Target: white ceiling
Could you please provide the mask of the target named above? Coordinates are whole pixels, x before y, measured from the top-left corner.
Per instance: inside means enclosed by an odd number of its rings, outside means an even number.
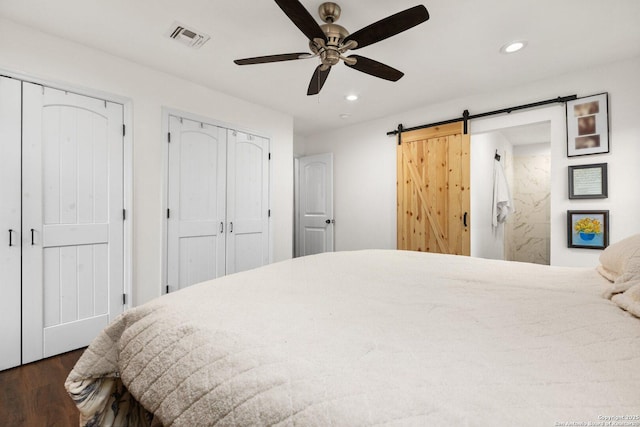
[[[549,121],[537,123],[511,127],[500,129],[499,132],[514,146],[534,144],[549,143],[551,138],[551,126]]]
[[[489,92],[640,55],[640,0],[422,0],[431,16],[429,21],[399,35],[353,52],[387,64],[404,72],[405,76],[395,83],[375,78],[339,64],[335,66],[319,96],[306,96],[306,90],[317,60],[313,59],[239,67],[233,63],[233,59],[281,53],[308,51],[306,39],[273,1],[239,0],[0,0],[0,15],[27,26],[104,51],[203,85],[292,115],[296,134],[308,135],[329,127],[345,126],[457,97]],[[387,16],[418,4],[418,0],[341,0],[342,16],[338,22],[352,32]],[[211,40],[199,50],[193,50],[163,35],[175,20],[211,35]],[[498,53],[500,46],[514,39],[528,39],[528,48],[509,56]],[[315,18],[321,0],[300,0]],[[361,99],[350,104],[343,97],[349,93],[357,93]],[[340,119],[339,114],[350,114],[349,119]]]

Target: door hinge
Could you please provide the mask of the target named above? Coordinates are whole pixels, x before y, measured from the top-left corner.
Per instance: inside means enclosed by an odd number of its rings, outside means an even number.
[[[167,209],[167,218],[170,218],[170,209]]]
[[[126,209],[123,209],[122,213],[123,215],[123,221],[126,220]]]
[[[169,287],[169,285],[166,285],[166,293],[168,294],[170,292]]]
[[[268,160],[271,160],[271,154],[269,151],[268,156]]]
[[[167,137],[168,143],[172,142],[171,141],[171,134],[172,133],[168,132]]]
[[[125,136],[126,134],[126,126],[124,123],[122,126],[122,133],[123,131],[122,135]]]
[[[268,217],[271,217],[271,211],[272,210],[268,209]]]
[[[122,296],[122,301],[123,305],[126,305],[126,294],[123,293]]]

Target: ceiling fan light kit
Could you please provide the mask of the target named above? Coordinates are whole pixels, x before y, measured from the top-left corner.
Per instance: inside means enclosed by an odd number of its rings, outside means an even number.
[[[338,4],[331,2],[322,3],[317,11],[324,24],[319,25],[302,4],[297,0],[275,0],[275,2],[308,39],[311,53],[298,53],[280,54],[240,59],[233,61],[238,65],[245,65],[314,58],[318,57],[320,61],[313,74],[308,88],[307,95],[314,95],[319,93],[325,82],[332,67],[342,60],[346,66],[367,74],[390,81],[397,81],[404,75],[401,71],[371,59],[357,55],[344,56],[347,51],[361,48],[393,36],[409,29],[429,19],[429,14],[423,5],[416,6],[390,16],[350,34],[343,26],[334,23],[340,18],[341,9]]]

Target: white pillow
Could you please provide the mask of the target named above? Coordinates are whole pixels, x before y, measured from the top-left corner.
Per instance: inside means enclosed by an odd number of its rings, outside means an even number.
[[[599,259],[601,264],[597,268],[598,272],[604,277],[613,282],[613,286],[605,292],[604,297],[609,298],[614,294],[625,291],[635,284],[640,282],[640,234],[636,234],[609,246],[602,253]]]
[[[622,294],[618,294],[613,296],[612,301],[616,303],[620,307],[634,315],[640,318],[640,283],[633,286]]]

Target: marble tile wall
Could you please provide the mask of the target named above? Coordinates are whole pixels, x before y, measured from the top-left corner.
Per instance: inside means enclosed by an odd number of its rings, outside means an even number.
[[[505,255],[508,260],[527,262],[550,265],[550,155],[513,156],[513,178],[511,191],[516,211],[505,229],[506,251]]]

